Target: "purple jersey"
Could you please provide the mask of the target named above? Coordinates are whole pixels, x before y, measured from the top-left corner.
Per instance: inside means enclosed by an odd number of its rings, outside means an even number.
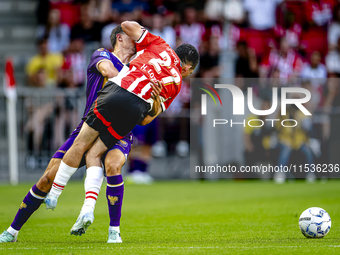
[[[112,62],[115,68],[120,72],[124,65],[120,59],[111,52],[103,48],[100,48],[93,53],[89,64],[87,70],[87,77],[86,100],[86,105],[83,116],[85,118],[93,103],[97,98],[97,94],[103,87],[107,81],[102,75],[98,69],[98,64],[103,61],[108,61]],[[75,130],[71,134],[69,138],[59,149],[54,155],[53,158],[62,158],[66,152],[71,146],[79,133],[84,121],[82,120]],[[116,145],[109,150],[116,149],[120,149],[124,154],[127,157],[131,148],[132,139],[132,134],[131,132],[121,140],[123,141],[118,141]]]
[[[83,118],[85,118],[93,103],[97,98],[97,94],[99,90],[101,90],[107,81],[107,79],[103,77],[98,68],[99,63],[103,61],[110,61],[119,72],[120,72],[124,65],[117,56],[116,56],[111,52],[103,48],[100,48],[93,53],[89,64],[87,70],[87,75],[86,102],[86,106],[84,112]],[[74,131],[75,132],[79,132],[82,126],[83,122],[83,120]]]

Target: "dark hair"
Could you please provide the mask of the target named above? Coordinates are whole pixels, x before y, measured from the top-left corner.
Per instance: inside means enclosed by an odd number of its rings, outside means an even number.
[[[113,29],[110,36],[111,44],[114,50],[117,40],[117,35],[119,34],[123,34],[124,32],[121,26],[122,25],[118,25],[117,27]]]
[[[47,36],[43,36],[39,38],[38,38],[36,42],[37,45],[39,46],[44,43],[48,41],[48,37]]]
[[[175,51],[175,52],[180,59],[183,65],[184,64],[190,64],[192,67],[193,70],[197,65],[199,63],[199,59],[200,57],[198,52],[196,48],[193,46],[189,44],[181,44]]]

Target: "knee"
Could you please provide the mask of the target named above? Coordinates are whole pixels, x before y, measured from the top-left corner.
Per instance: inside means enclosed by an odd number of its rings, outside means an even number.
[[[93,151],[91,150],[87,152],[85,156],[86,163],[88,167],[94,165],[99,165],[97,164],[101,165],[101,154]]]
[[[119,162],[111,160],[107,160],[105,163],[106,174],[109,176],[120,175],[121,173],[122,164]]]
[[[52,186],[52,185],[54,178],[51,178],[53,177],[47,174],[42,176],[37,184],[37,188],[42,191],[47,193],[48,192],[49,192]]]

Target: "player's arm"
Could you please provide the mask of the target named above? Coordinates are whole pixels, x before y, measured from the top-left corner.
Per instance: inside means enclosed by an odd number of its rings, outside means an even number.
[[[162,90],[162,85],[158,80],[156,84],[152,82],[151,86],[153,90],[151,93],[151,98],[154,100],[153,107],[149,113],[143,120],[139,125],[146,125],[153,121],[163,110],[161,104],[160,96],[159,96]]]
[[[129,36],[132,39],[136,41],[138,41],[141,37],[143,34],[145,30],[139,23],[132,21],[125,21],[121,23],[122,28],[125,34]]]
[[[119,71],[116,69],[111,61],[107,61],[106,60],[99,62],[97,67],[99,72],[105,77],[108,78],[112,78],[118,75]]]

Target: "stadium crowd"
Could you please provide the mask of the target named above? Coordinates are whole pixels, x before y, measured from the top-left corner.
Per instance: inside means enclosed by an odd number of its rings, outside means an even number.
[[[302,86],[312,91],[312,99],[306,106],[316,116],[312,119],[302,116],[293,108],[289,110],[289,114],[303,123],[301,126],[287,130],[279,127],[271,128],[246,128],[244,136],[245,160],[249,165],[275,158],[277,163],[286,164],[296,155],[304,155],[308,163],[318,161],[327,162],[327,151],[329,140],[331,119],[328,114],[340,104],[339,83],[335,80],[326,78],[338,78],[340,74],[340,6],[337,0],[202,0],[198,1],[160,0],[40,0],[37,11],[37,41],[38,53],[27,64],[27,75],[29,86],[37,87],[84,88],[86,78],[87,56],[92,53],[85,50],[89,44],[111,49],[109,35],[115,26],[125,20],[136,20],[155,34],[161,36],[173,48],[183,43],[190,43],[199,49],[201,56],[199,70],[193,75],[204,78],[219,78],[224,71],[220,64],[220,52],[231,51],[238,53],[235,62],[235,74],[237,86],[246,91],[247,87],[252,86],[264,109],[271,105],[271,86]],[[170,128],[158,128],[157,140],[166,140],[159,144],[154,155],[163,155],[164,144],[181,155],[188,155],[189,130],[188,111],[190,99],[189,81],[184,79],[182,91],[177,100],[166,113],[167,118],[161,118],[156,125]],[[34,114],[32,113],[29,131],[34,132]],[[53,109],[43,108],[46,118]],[[262,78],[275,78],[264,81],[260,82]],[[73,114],[71,105],[68,114]],[[53,150],[59,146],[56,141]],[[38,148],[41,138],[36,138],[38,142]],[[57,140],[64,140],[58,135]],[[179,115],[183,118],[173,118]]]

